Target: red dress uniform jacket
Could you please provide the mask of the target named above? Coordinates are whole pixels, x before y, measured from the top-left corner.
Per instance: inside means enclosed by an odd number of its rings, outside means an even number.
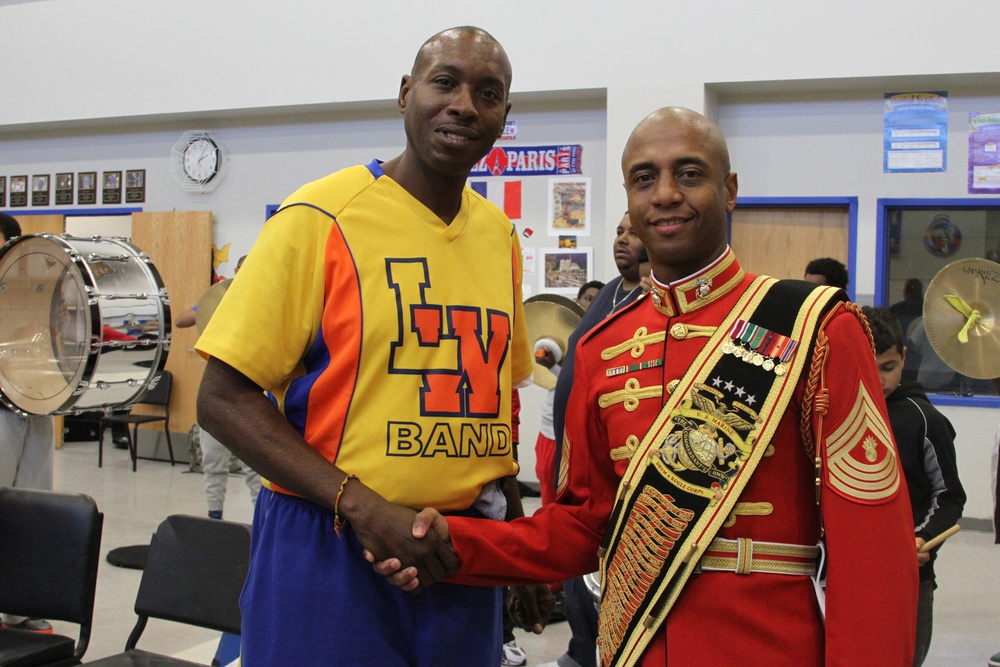
[[[824,534],[828,566],[824,623],[810,576],[706,571],[693,576],[639,663],[645,666],[755,665],[904,666],[912,664],[918,579],[911,512],[869,340],[857,317],[843,308],[824,327],[829,341],[823,380],[830,397],[816,447],[823,461],[818,505],[815,463],[803,446],[800,427],[807,368],[765,454],[718,537],[814,546]],[[558,502],[511,524],[449,517],[453,545],[462,563],[456,582],[476,584],[545,583],[597,570],[597,549],[605,533],[619,483],[631,453],[661,409],[672,381],[680,378],[751,281],[728,249],[721,259],[697,275],[656,290],[659,304],[649,295],[597,326],[578,346],[574,384],[567,411],[564,466],[560,473]],[[890,474],[865,485],[854,474],[873,460],[886,461]],[[609,370],[661,357],[665,364],[619,375]],[[739,377],[719,378],[718,389],[741,393]],[[742,401],[759,409],[760,398],[744,395]],[[817,415],[810,415],[814,429],[820,426]]]

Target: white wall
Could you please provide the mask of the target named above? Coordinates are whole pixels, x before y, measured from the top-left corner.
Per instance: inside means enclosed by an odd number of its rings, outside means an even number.
[[[708,82],[785,80],[937,73],[1000,71],[1000,52],[988,47],[988,31],[999,22],[1000,8],[995,3],[849,0],[823,4],[786,0],[677,2],[567,0],[453,3],[440,1],[320,2],[313,0],[171,0],[34,0],[0,2],[0,60],[8,103],[0,106],[0,125],[103,118],[391,99],[420,42],[442,28],[471,23],[491,31],[505,46],[515,67],[515,91],[543,91]]]

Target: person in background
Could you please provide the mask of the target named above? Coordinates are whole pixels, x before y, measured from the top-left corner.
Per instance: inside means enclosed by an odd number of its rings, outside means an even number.
[[[581,306],[585,313],[600,290],[604,285],[603,281],[594,280],[586,283],[578,290],[578,295],[575,300],[577,304]]]
[[[837,287],[846,291],[849,281],[849,276],[846,266],[841,262],[832,258],[819,258],[809,262],[805,270],[804,280],[821,285]]]
[[[555,493],[554,470],[554,460],[556,445],[554,423],[555,388],[547,392],[542,410],[540,427],[535,446],[536,462],[535,472],[540,484],[541,501],[543,505],[553,501]],[[543,339],[535,348],[535,362],[550,369],[557,378],[561,375],[562,369],[563,353],[555,343]],[[584,317],[605,283],[595,280],[586,283],[580,287],[575,301],[584,311]],[[568,345],[567,356],[570,349]]]
[[[199,442],[202,454],[202,465],[208,516],[214,519],[223,519],[224,505],[227,491],[231,451],[206,429],[200,427]],[[260,475],[240,460],[245,483],[250,493],[251,501],[254,505],[262,485]],[[196,305],[177,315],[173,324],[180,329],[195,326],[198,306]],[[243,255],[239,259],[234,269],[234,276],[238,274],[247,256]]]
[[[22,415],[15,412],[5,404],[0,403],[0,486],[48,490],[53,489],[54,417],[47,415]],[[41,633],[53,633],[51,624],[43,619],[2,614],[2,627],[28,630]],[[0,212],[0,229],[4,242],[21,235],[21,228],[16,218]]]
[[[410,597],[374,574],[362,555],[364,548],[417,569],[429,584],[454,571],[457,563],[446,542],[415,540],[410,533],[417,509],[430,505],[445,513],[482,517],[502,523],[507,513],[508,478],[516,474],[511,435],[512,388],[531,380],[532,362],[522,308],[522,257],[515,228],[501,211],[466,185],[470,172],[502,135],[510,105],[511,66],[503,47],[486,31],[465,25],[440,32],[421,45],[409,74],[402,76],[397,99],[407,142],[401,155],[348,168],[299,188],[265,224],[245,263],[195,347],[208,360],[198,397],[198,421],[266,480],[255,507],[251,566],[242,598],[242,663],[244,667],[349,665],[391,667],[414,665],[498,665],[502,658],[501,589],[444,584]]]
[[[893,304],[888,308],[898,318],[904,337],[908,336],[909,326],[912,321],[922,317],[923,301],[923,291],[922,282],[916,278],[908,278],[904,285],[904,299]]]
[[[924,543],[957,524],[964,507],[966,495],[958,476],[954,439],[956,434],[949,420],[930,403],[922,386],[917,382],[900,383],[907,351],[899,321],[889,308],[863,307],[863,311],[870,324],[882,387],[886,400],[890,422],[906,479],[912,508],[915,527],[915,547],[920,576],[920,585],[917,612],[916,647],[913,667],[920,667],[930,647],[933,625],[933,603],[936,584],[934,565],[940,546],[921,552]]]
[[[553,502],[555,498],[555,458],[556,444],[554,428],[554,412],[555,388],[547,391],[542,410],[539,431],[535,446],[536,463],[535,471],[539,484],[542,505]],[[554,341],[544,339],[536,343],[535,362],[551,370],[557,379],[561,374],[562,351]],[[567,619],[567,607],[563,582],[553,582],[550,586],[554,594],[554,607],[549,619],[549,623],[559,622]],[[575,301],[584,311],[585,316],[604,283],[597,281],[590,281],[581,286]]]

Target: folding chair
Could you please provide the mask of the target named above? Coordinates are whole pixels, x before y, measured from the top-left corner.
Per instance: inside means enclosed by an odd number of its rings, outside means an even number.
[[[142,576],[135,604],[138,619],[126,643],[125,652],[87,663],[96,667],[177,666],[189,667],[195,663],[137,649],[136,645],[151,617],[239,635],[241,622],[239,599],[249,567],[250,551],[250,525],[187,515],[171,515],[161,523],[151,541],[149,557]]]
[[[80,664],[90,639],[103,523],[103,517],[92,498],[82,494],[45,491],[16,488],[0,488],[0,609],[5,613],[70,622],[80,626],[78,639],[56,634],[43,634],[22,630],[0,628],[0,667],[51,667]]]
[[[99,467],[103,467],[103,437],[105,428],[109,425],[117,423],[131,425],[132,429],[129,433],[129,450],[132,462],[133,471],[137,470],[137,461],[138,425],[143,424],[162,421],[167,441],[171,465],[175,465],[175,461],[169,429],[169,418],[170,414],[169,405],[172,386],[172,374],[168,371],[161,371],[155,375],[150,387],[144,396],[135,404],[154,405],[162,407],[162,415],[133,414],[131,413],[118,415],[110,414],[103,417],[99,431]]]

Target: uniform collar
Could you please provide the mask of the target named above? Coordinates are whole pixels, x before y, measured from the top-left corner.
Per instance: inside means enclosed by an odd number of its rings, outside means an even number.
[[[708,305],[727,294],[743,281],[745,273],[728,245],[723,254],[706,267],[691,275],[668,284],[661,283],[651,275],[652,288],[650,298],[655,308],[668,317],[695,311]]]

